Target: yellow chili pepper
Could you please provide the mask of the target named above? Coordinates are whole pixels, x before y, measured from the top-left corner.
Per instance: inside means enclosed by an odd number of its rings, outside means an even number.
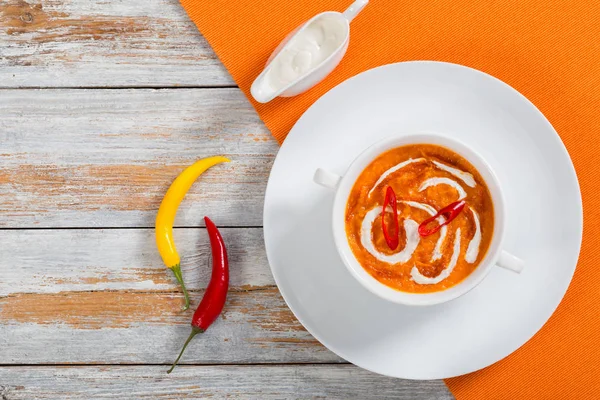
[[[190,188],[197,178],[208,169],[217,164],[231,161],[223,156],[216,156],[200,160],[185,169],[172,183],[162,201],[157,214],[155,226],[156,241],[159,252],[166,266],[172,270],[178,282],[181,286],[185,297],[185,305],[183,310],[188,310],[190,303],[189,296],[184,283],[180,266],[180,257],[177,252],[173,237],[173,226],[175,218],[179,205]]]

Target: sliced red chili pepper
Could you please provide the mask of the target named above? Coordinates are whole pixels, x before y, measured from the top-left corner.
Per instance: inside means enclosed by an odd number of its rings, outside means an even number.
[[[395,250],[399,244],[399,227],[398,220],[397,201],[395,193],[391,186],[387,187],[386,195],[384,200],[383,209],[381,216],[382,222],[382,228],[384,237],[388,246],[391,250]],[[387,211],[388,205],[392,210],[392,222],[389,231],[385,219],[385,214]]]
[[[450,204],[442,209],[435,215],[427,219],[420,224],[418,230],[419,234],[423,237],[431,235],[439,231],[443,226],[447,225],[461,213],[467,203],[463,200],[461,200]],[[428,226],[433,222],[437,222],[438,224],[431,228]],[[441,216],[444,220],[443,222],[437,221]]]

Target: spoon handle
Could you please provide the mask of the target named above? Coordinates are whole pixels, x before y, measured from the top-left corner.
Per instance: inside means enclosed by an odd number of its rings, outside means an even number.
[[[357,0],[349,6],[343,13],[344,16],[350,23],[363,8],[368,4],[368,0]]]

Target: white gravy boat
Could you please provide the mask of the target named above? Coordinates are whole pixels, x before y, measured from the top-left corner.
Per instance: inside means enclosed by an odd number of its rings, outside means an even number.
[[[279,96],[284,97],[291,97],[304,92],[323,80],[339,63],[345,54],[349,44],[350,22],[367,4],[369,0],[356,0],[344,13],[329,11],[318,14],[294,30],[278,45],[269,58],[264,69],[251,85],[251,93],[255,100],[261,103],[266,103]]]

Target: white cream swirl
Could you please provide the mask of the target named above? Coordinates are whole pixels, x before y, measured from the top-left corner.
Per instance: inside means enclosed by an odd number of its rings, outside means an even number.
[[[423,191],[429,187],[444,184],[448,185],[452,187],[457,190],[459,195],[458,200],[462,200],[462,199],[466,198],[467,194],[460,184],[450,178],[434,177],[426,180],[419,186],[419,191]]]
[[[406,242],[404,248],[400,251],[392,255],[387,255],[380,252],[374,247],[372,233],[372,225],[377,218],[382,212],[382,207],[378,206],[370,210],[364,217],[361,227],[361,243],[368,252],[380,261],[392,264],[406,263],[412,256],[419,243],[420,239],[418,231],[418,223],[411,219],[404,219],[404,228],[406,232]]]
[[[375,189],[391,174],[399,170],[412,163],[421,162],[426,160],[423,158],[418,158],[416,159],[409,159],[403,162],[398,164],[384,172],[380,177],[373,187],[371,189],[368,194],[369,197]]]
[[[437,241],[434,250],[431,260],[431,261],[435,261],[441,258],[443,255],[441,251],[445,238],[447,234],[447,227],[445,224],[440,230],[440,236]],[[445,219],[443,217],[439,217],[437,220],[440,224],[444,223]]]
[[[470,207],[469,207],[474,219],[475,225],[475,229],[476,227],[475,233],[468,246],[467,251],[465,256],[465,260],[469,263],[473,263],[476,261],[479,251],[480,244],[482,235],[481,234],[480,222],[477,213]]]
[[[462,180],[466,184],[470,187],[475,187],[476,183],[472,174],[471,174],[436,161],[432,161],[438,168],[447,172]]]
[[[441,249],[443,245],[445,238],[447,234],[447,226],[443,226],[440,230],[440,236],[437,242],[432,256],[431,261],[435,261],[441,258],[443,254],[442,255]],[[409,205],[409,206],[423,210],[427,212],[433,217],[437,212],[434,207],[427,204],[411,201],[402,201],[402,203]],[[438,221],[440,224],[444,222],[444,218],[439,216]]]
[[[455,235],[455,237],[452,256],[448,265],[440,274],[432,278],[422,275],[416,266],[412,266],[411,275],[412,280],[419,284],[436,284],[449,277],[457,263],[460,251],[460,244],[461,240],[460,236],[461,232],[460,228],[457,228]]]

